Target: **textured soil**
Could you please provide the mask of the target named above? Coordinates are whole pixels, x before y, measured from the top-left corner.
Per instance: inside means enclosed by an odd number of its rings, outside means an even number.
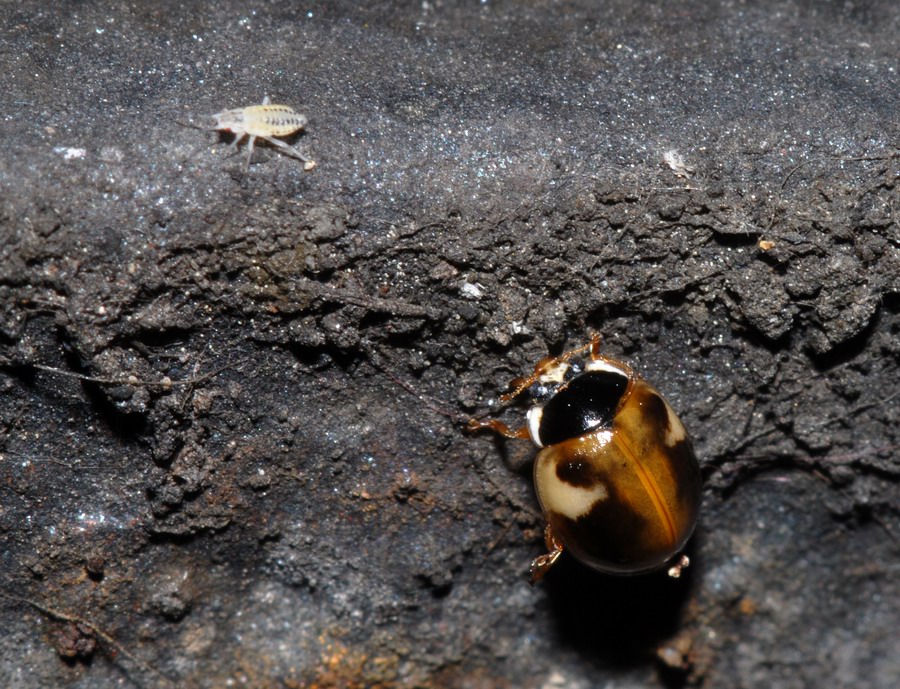
[[[137,687],[585,689],[596,687],[895,687],[900,679],[900,153],[900,6],[895,2],[611,2],[237,3],[44,3],[28,0],[0,5],[0,137],[0,628],[0,685],[11,689]],[[490,414],[518,426],[524,406],[499,407],[497,396],[541,357],[583,344],[592,330],[602,333],[604,353],[624,359],[665,394],[693,436],[705,483],[700,525],[688,549],[693,564],[677,582],[660,573],[624,578],[597,574],[565,556],[538,587],[528,584],[528,564],[545,546],[530,474],[531,444],[465,432],[465,419]],[[249,169],[226,133],[199,130],[216,111],[260,103],[265,95],[309,116],[308,128],[287,141],[318,163],[314,170],[259,141]]]

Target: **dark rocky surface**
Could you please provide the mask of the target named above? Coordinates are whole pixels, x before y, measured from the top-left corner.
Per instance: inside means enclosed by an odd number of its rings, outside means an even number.
[[[898,176],[900,9],[895,2],[463,3],[239,3],[226,0],[207,7],[167,3],[0,4],[0,136],[0,539],[0,685],[7,687],[511,687],[897,687],[900,676],[900,431],[900,245]],[[527,565],[543,548],[529,465],[531,446],[463,432],[461,420],[490,410],[506,383],[547,353],[582,344],[591,328],[602,332],[605,352],[625,359],[664,392],[693,435],[706,482],[701,523],[689,551],[694,563],[683,579],[602,577],[564,557],[540,587],[527,585]],[[181,126],[223,109],[259,103],[266,94],[309,115],[308,131],[289,140],[319,163],[313,172],[263,143],[245,175],[243,154],[229,157],[228,136]],[[516,424],[524,409],[513,407],[500,416]]]

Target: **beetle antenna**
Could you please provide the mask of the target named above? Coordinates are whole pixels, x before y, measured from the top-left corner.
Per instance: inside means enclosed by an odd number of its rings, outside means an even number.
[[[382,363],[381,358],[371,347],[364,347],[364,351],[371,364],[379,371],[394,383],[403,389],[414,397],[430,410],[438,414],[448,418],[459,424],[464,424],[468,422],[469,417],[463,414],[450,411],[439,406],[431,399],[421,394],[412,384],[407,381],[402,379],[386,366]]]
[[[598,333],[592,333],[590,344],[566,352],[558,356],[541,359],[536,365],[533,373],[526,377],[517,378],[510,382],[511,391],[500,396],[501,402],[505,403],[510,401],[526,390],[554,367],[566,363],[575,357],[587,352],[592,360],[597,360],[599,356],[600,337]]]

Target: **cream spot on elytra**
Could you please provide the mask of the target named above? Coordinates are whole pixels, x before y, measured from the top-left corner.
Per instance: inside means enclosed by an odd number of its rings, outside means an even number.
[[[599,480],[593,480],[584,485],[575,485],[561,478],[558,473],[559,462],[563,459],[563,454],[549,447],[541,453],[536,461],[535,470],[535,482],[541,504],[545,511],[553,511],[574,520],[586,515],[599,502],[606,500],[610,496],[606,484]],[[610,441],[613,435],[612,431],[599,431],[578,440],[586,445],[581,454],[588,457],[597,452]]]

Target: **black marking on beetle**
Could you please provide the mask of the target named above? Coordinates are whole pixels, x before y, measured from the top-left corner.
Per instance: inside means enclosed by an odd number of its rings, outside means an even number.
[[[544,405],[539,430],[540,441],[546,447],[566,440],[582,436],[597,429],[611,427],[612,421],[620,401],[628,386],[629,378],[623,373],[602,370],[586,372],[573,379],[561,389]]]
[[[683,510],[693,504],[697,506],[695,513],[699,511],[699,500],[696,496],[700,494],[702,487],[702,480],[692,443],[688,436],[667,449],[667,455],[674,477],[675,484],[677,488],[676,497]]]
[[[589,458],[584,458],[577,456],[558,462],[556,466],[556,474],[559,479],[564,482],[575,487],[584,488],[589,488],[598,484],[599,480],[598,472],[596,472]]]
[[[654,391],[646,388],[637,393],[641,396],[640,402],[643,415],[645,418],[646,427],[658,430],[659,434],[660,444],[664,447],[666,446],[665,439],[670,430],[671,423],[670,414],[666,404],[659,394]]]

